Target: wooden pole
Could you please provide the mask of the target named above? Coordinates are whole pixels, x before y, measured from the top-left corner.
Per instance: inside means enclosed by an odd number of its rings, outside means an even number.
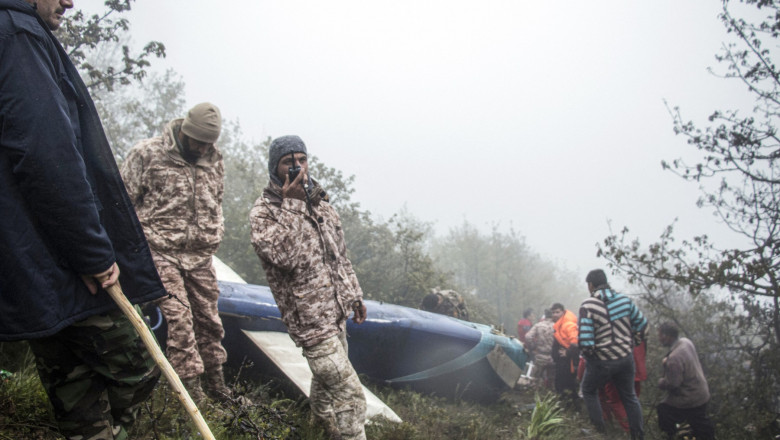
[[[148,327],[144,321],[124,295],[118,281],[112,286],[106,289],[110,295],[131,322],[149,351],[160,368],[194,422],[204,439],[209,440],[216,440],[211,432],[202,415],[190,396],[177,374],[163,354],[160,348]]]

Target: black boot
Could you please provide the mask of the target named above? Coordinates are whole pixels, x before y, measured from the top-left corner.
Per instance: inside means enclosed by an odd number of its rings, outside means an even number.
[[[200,376],[196,376],[190,378],[182,379],[182,383],[188,392],[190,396],[196,405],[200,405],[206,398],[206,396],[201,386]]]
[[[232,389],[226,386],[222,365],[217,365],[219,366],[209,368],[204,374],[205,390],[208,395],[214,399],[222,403],[228,403],[233,397]]]

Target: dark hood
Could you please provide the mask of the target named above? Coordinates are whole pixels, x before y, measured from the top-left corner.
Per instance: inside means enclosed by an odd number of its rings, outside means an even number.
[[[0,9],[12,10],[21,12],[25,13],[29,15],[38,16],[35,12],[35,8],[30,4],[23,0],[0,0]]]

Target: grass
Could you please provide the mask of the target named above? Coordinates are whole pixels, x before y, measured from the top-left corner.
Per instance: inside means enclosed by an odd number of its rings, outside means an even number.
[[[48,398],[38,378],[31,352],[26,344],[6,344],[0,344],[0,358],[5,361],[0,363],[0,367],[5,373],[1,375],[2,379],[0,383],[0,439],[41,439],[58,438],[50,436],[56,429]]]
[[[563,415],[563,411],[556,398],[551,393],[541,398],[537,393],[535,396],[535,405],[526,432],[527,438],[535,440],[551,435],[556,431],[560,429],[564,420]]]
[[[396,389],[367,383],[368,387],[400,416],[404,423],[377,421],[366,426],[367,438],[374,440],[447,440],[453,439],[474,440],[547,439],[552,440],[601,438],[591,434],[583,434],[582,427],[590,427],[584,415],[561,410],[554,396],[537,397],[533,389],[515,390],[506,393],[493,404],[480,404],[461,399],[450,399],[418,393],[408,389]],[[327,438],[323,430],[312,422],[307,402],[303,396],[277,381],[240,381],[231,384],[235,392],[251,399],[251,404],[237,399],[227,407],[209,403],[200,408],[215,437],[220,440],[281,439],[322,440]],[[33,360],[25,344],[17,343],[0,343],[0,368],[10,371],[13,375],[0,383],[0,440],[15,439],[51,440],[60,439],[47,398],[38,379]],[[161,380],[150,399],[142,404],[139,418],[130,433],[130,438],[142,440],[185,440],[202,438],[165,381]]]

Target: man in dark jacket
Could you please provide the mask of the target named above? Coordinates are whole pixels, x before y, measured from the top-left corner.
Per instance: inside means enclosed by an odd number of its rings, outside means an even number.
[[[663,346],[669,347],[669,353],[662,359],[663,375],[658,382],[658,387],[666,392],[664,399],[657,407],[659,427],[667,434],[669,439],[674,438],[678,425],[686,422],[690,425],[694,438],[702,440],[709,440],[714,439],[714,424],[706,414],[706,409],[710,396],[708,384],[703,372],[694,344],[687,338],[680,338],[678,329],[671,321],[661,325],[658,332],[659,340]]]
[[[0,341],[29,339],[42,381],[52,403],[61,431],[67,438],[126,438],[126,427],[134,421],[136,404],[148,397],[160,374],[129,322],[105,292],[99,290],[120,281],[133,304],[159,298],[164,291],[139,224],[126,193],[95,108],[81,77],[50,30],[58,28],[66,9],[72,7],[72,0],[0,0],[0,188],[0,305]]]

